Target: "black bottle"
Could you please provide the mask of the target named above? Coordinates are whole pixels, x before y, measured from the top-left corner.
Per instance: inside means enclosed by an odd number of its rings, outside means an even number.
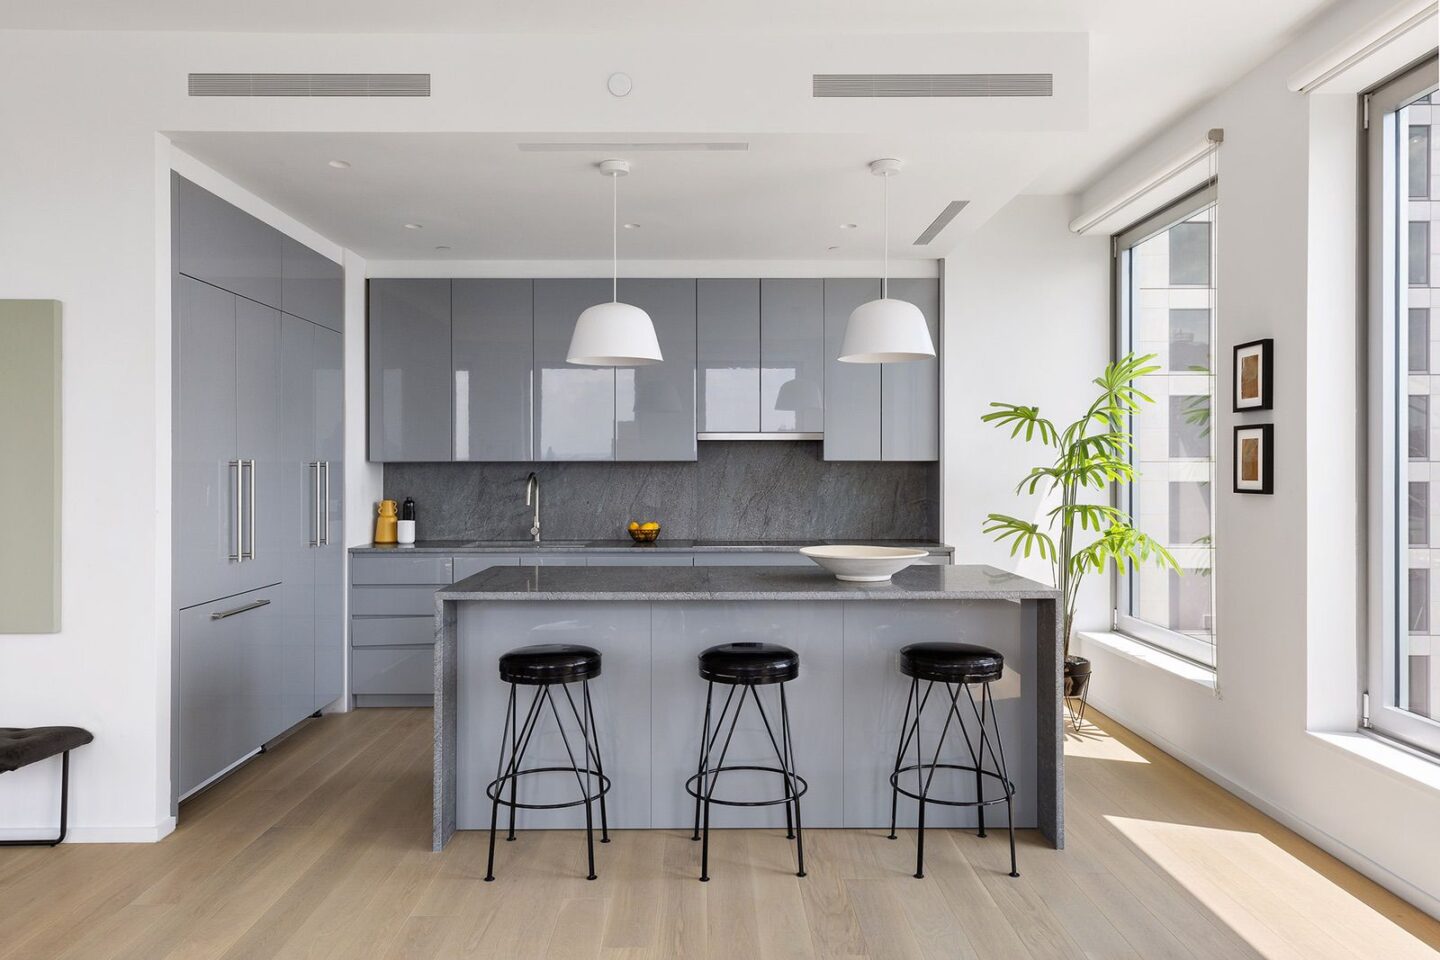
[[[416,506],[413,498],[407,497],[403,502],[399,519],[403,520],[414,521],[416,518]]]

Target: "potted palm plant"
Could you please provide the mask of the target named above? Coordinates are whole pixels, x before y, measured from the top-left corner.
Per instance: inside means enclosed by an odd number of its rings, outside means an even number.
[[[1150,562],[1179,571],[1179,566],[1164,545],[1134,527],[1132,516],[1117,506],[1095,502],[1114,485],[1133,483],[1135,472],[1129,457],[1133,444],[1128,419],[1154,400],[1134,386],[1136,380],[1159,369],[1154,354],[1129,355],[1108,364],[1094,383],[1100,392],[1081,417],[1061,428],[1041,415],[1038,407],[996,402],[982,420],[999,428],[1010,427],[1010,437],[1044,445],[1052,460],[1031,470],[1016,487],[1016,494],[1059,496],[1059,502],[1036,523],[1000,513],[987,514],[983,530],[998,542],[1011,542],[1011,556],[1036,554],[1050,563],[1054,584],[1061,594],[1066,698],[1086,698],[1090,674],[1090,662],[1070,652],[1078,590],[1086,575],[1112,567],[1122,574],[1137,565]]]

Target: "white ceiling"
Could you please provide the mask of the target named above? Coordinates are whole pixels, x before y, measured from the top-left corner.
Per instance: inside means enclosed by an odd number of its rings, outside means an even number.
[[[58,3],[0,0],[0,24],[22,28],[367,33],[580,33],[637,30],[740,34],[762,32],[930,34],[978,31],[1079,31],[1090,40],[1089,119],[1085,131],[1024,135],[918,136],[909,140],[735,134],[753,145],[748,153],[635,155],[636,174],[621,184],[622,218],[644,224],[622,241],[629,256],[652,258],[857,258],[878,253],[878,183],[864,175],[864,161],[896,153],[912,163],[894,186],[895,236],[907,242],[952,198],[973,202],[927,256],[933,256],[1018,193],[1069,193],[1082,188],[1148,134],[1237,78],[1284,42],[1329,0],[894,0],[826,0],[822,2],[629,0],[608,4],[571,0],[150,0],[142,4],[81,0]],[[376,258],[590,258],[606,254],[606,183],[586,170],[586,155],[520,153],[514,143],[536,135],[357,134],[179,134],[186,150],[346,246]],[[334,156],[352,161],[351,170],[335,171],[324,164]],[[862,229],[841,235],[839,222],[858,222]],[[403,231],[407,220],[425,223],[424,231]]]

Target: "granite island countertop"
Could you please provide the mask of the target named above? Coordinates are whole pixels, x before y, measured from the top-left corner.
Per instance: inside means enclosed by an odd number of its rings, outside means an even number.
[[[692,553],[719,552],[797,552],[802,547],[820,544],[842,544],[911,547],[935,554],[953,554],[952,546],[932,541],[833,539],[755,541],[685,540],[662,540],[643,545],[627,539],[603,540],[542,540],[539,544],[529,540],[486,541],[480,540],[422,540],[413,545],[375,544],[351,547],[351,554],[431,553],[460,554],[550,552],[560,553],[609,552],[669,552]]]
[[[1056,588],[993,567],[981,565],[915,565],[898,572],[890,582],[870,583],[843,582],[823,570],[792,567],[497,567],[480,572],[436,592],[437,603],[460,601],[759,601],[1031,600],[1059,598]]]

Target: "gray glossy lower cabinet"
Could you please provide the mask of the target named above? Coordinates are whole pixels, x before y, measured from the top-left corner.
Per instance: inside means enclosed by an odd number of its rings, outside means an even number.
[[[369,282],[369,458],[373,461],[435,462],[453,459],[451,281],[427,279],[374,279]]]
[[[533,460],[534,283],[523,279],[453,279],[451,307],[454,420],[454,459],[458,461],[508,462]]]
[[[282,682],[286,664],[279,619],[282,595],[277,585],[181,610],[178,617],[178,795],[185,796],[239,762],[291,725],[285,718]]]

